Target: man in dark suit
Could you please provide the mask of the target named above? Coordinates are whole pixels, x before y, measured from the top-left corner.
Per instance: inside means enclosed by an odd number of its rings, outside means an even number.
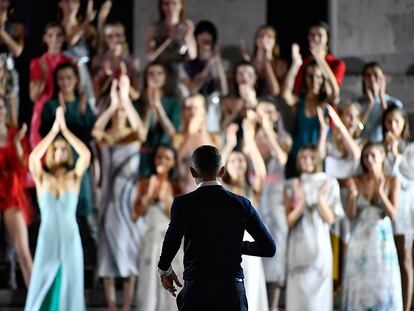
[[[224,175],[221,156],[216,147],[204,145],[196,149],[193,154],[190,170],[198,186],[196,190],[188,194],[175,198],[171,210],[171,219],[165,238],[158,266],[163,287],[170,291],[174,296],[177,290],[174,284],[182,286],[172,268],[171,263],[181,244],[184,235],[184,277],[185,284],[177,298],[177,303],[179,311],[243,311],[248,310],[246,295],[243,280],[243,271],[241,267],[242,255],[270,257],[274,256],[276,249],[275,243],[259,217],[255,209],[247,199],[225,190],[217,180]],[[254,238],[254,242],[242,241],[245,229]]]

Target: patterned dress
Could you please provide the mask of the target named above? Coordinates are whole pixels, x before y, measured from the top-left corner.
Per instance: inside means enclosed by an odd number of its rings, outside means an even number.
[[[102,165],[104,174],[103,179],[101,203],[99,205],[98,223],[99,227],[98,254],[98,266],[97,268],[99,277],[122,277],[124,278],[138,275],[138,268],[139,252],[141,240],[140,233],[140,221],[134,223],[131,219],[131,212],[135,195],[135,186],[140,159],[138,149],[134,143],[129,144],[109,146],[102,148]]]
[[[403,310],[402,303],[402,296],[400,272],[398,258],[393,236],[391,220],[388,216],[384,216],[384,212],[382,206],[376,203],[372,203],[366,198],[360,195],[357,200],[357,215],[354,221],[350,240],[348,244],[345,266],[345,272],[343,284],[342,310],[350,311],[359,310],[398,311]]]

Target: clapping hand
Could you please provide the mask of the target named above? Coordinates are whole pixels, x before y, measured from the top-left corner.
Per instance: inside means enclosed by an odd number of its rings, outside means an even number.
[[[91,23],[93,22],[97,14],[97,12],[94,8],[93,0],[88,0],[86,11],[85,20]]]
[[[237,144],[237,132],[239,128],[237,124],[235,123],[231,123],[228,127],[226,131],[226,143],[227,145],[235,147]]]
[[[303,60],[301,55],[300,52],[300,48],[298,44],[297,43],[293,43],[295,44],[292,44],[291,50],[292,64],[299,67],[300,66],[303,64]]]
[[[250,86],[245,84],[241,84],[240,86],[239,84],[239,92],[241,97],[246,103],[247,108],[254,108],[257,104],[256,92],[254,88]]]
[[[329,128],[329,124],[325,119],[325,117],[322,108],[318,106],[316,109],[317,111],[317,115],[320,126],[320,133],[326,134],[328,132]]]

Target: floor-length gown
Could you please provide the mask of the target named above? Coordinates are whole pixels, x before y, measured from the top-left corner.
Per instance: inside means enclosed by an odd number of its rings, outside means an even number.
[[[242,255],[242,265],[244,276],[244,282],[249,309],[251,311],[268,311],[268,303],[265,276],[263,266],[263,262],[261,257]],[[246,241],[253,241],[253,239],[249,233],[245,230],[244,239]]]
[[[102,188],[98,219],[99,230],[98,247],[98,266],[97,268],[99,277],[124,277],[138,276],[138,266],[140,242],[140,225],[141,221],[134,223],[131,219],[131,213],[135,196],[135,185],[137,178],[139,163],[140,158],[137,145],[133,143],[109,146],[103,147],[101,156],[103,176]]]
[[[398,258],[396,248],[394,241],[391,221],[389,217],[384,215],[383,207],[380,204],[372,203],[360,194],[357,200],[357,215],[352,224],[352,231],[346,254],[345,271],[343,284],[342,305],[342,310],[375,310],[384,311],[389,310],[398,311],[403,310],[402,303],[402,294],[400,272]]]
[[[262,192],[260,197],[259,212],[265,224],[271,233],[277,245],[277,252],[275,256],[271,258],[263,258],[264,271],[266,280],[268,282],[273,282],[281,286],[285,285],[286,273],[286,259],[287,241],[288,227],[286,219],[285,209],[283,199],[284,181],[284,166],[278,164],[273,157],[267,164],[267,174]]]
[[[290,229],[288,240],[286,310],[291,311],[295,311],[299,310],[306,311],[333,311],[333,298],[332,265],[333,261],[330,237],[330,225],[322,219],[317,208],[317,193],[327,180],[330,184],[330,188],[326,195],[326,202],[334,214],[336,219],[341,218],[344,214],[340,197],[339,185],[336,179],[329,178],[324,172],[310,174],[302,174],[300,178],[303,182],[305,194],[305,209],[299,221]]]
[[[75,214],[78,198],[78,194],[72,191],[68,191],[64,192],[58,197],[46,191],[41,191],[38,195],[39,204],[42,218],[38,237],[34,263],[25,306],[25,311],[50,310],[80,311],[85,310],[84,291],[84,276],[83,253],[80,236]]]
[[[157,264],[161,253],[163,242],[170,220],[166,214],[164,205],[160,202],[154,202],[149,207],[145,217],[145,228],[143,233],[139,266],[140,275],[137,292],[137,306],[139,311],[165,311],[176,310],[176,299],[166,290],[162,287],[159,276],[156,270]],[[182,281],[183,269],[183,250],[181,247],[171,264],[180,281]]]

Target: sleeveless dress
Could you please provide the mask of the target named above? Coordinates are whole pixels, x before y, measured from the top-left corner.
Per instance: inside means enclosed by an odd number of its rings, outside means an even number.
[[[163,204],[159,202],[153,202],[149,207],[145,217],[145,227],[142,238],[141,252],[139,262],[139,267],[140,275],[137,292],[137,309],[141,311],[168,311],[176,309],[176,299],[167,291],[162,287],[159,276],[156,271],[157,264],[161,253],[163,242],[169,223],[170,219],[165,213],[165,209]],[[183,256],[184,258],[183,248],[181,247],[178,252],[173,261],[172,266],[179,279],[182,280],[183,270]]]
[[[99,277],[122,277],[124,278],[138,275],[138,271],[139,251],[141,242],[140,229],[140,224],[143,220],[138,220],[135,224],[131,219],[131,213],[135,196],[135,184],[138,177],[138,169],[140,160],[140,156],[136,145],[132,143],[128,144],[103,147],[101,156],[103,177],[102,194],[99,206],[98,223],[99,227],[97,272]]]
[[[301,146],[309,144],[317,145],[320,132],[320,126],[317,115],[310,117],[307,116],[305,111],[306,105],[305,99],[302,96],[299,100],[297,113],[296,114],[296,124],[295,133],[293,137],[293,142],[291,150],[289,154],[288,160],[286,164],[286,177],[289,178],[297,176],[298,174],[296,167],[296,160],[297,154]]]
[[[14,142],[14,138],[19,130],[15,128],[8,128],[8,133],[7,144],[0,148],[0,213],[4,212],[6,209],[16,207],[22,212],[26,223],[29,223],[32,216],[33,212],[26,196],[25,189],[26,182],[25,177],[27,172],[27,168],[20,161],[16,153]]]
[[[334,179],[329,177],[323,172],[311,174],[302,174],[300,178],[303,182],[305,194],[305,202],[306,206],[302,216],[294,226],[290,228],[288,240],[286,303],[286,310],[289,311],[331,311],[333,310],[332,251],[330,237],[330,225],[322,219],[317,208],[317,192],[327,180],[331,184],[330,189],[326,196],[326,202],[334,214],[336,219],[344,216],[344,212],[342,207],[338,182]],[[287,190],[290,197],[293,195],[290,186]]]
[[[38,196],[39,203],[42,219],[39,231],[33,269],[26,302],[25,307],[25,311],[50,310],[58,310],[77,311],[86,310],[84,298],[84,277],[83,254],[80,236],[75,214],[78,197],[77,193],[70,191],[63,192],[58,198],[49,192],[42,191]]]
[[[371,310],[386,311],[390,310],[397,311],[403,310],[402,301],[402,294],[400,272],[396,248],[394,241],[391,221],[389,217],[384,215],[383,207],[379,204],[371,203],[368,199],[361,195],[357,198],[357,215],[354,221],[346,256],[344,281],[343,282],[342,305],[341,310]]]

